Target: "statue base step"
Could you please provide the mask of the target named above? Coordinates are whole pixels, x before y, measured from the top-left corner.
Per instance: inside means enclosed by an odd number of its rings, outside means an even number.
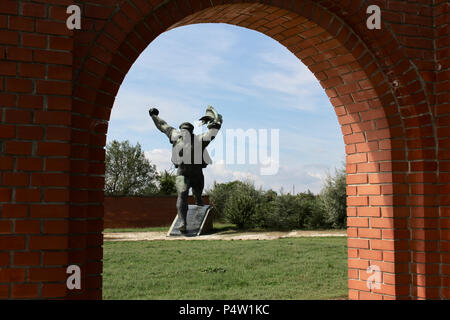
[[[212,229],[213,225],[213,221],[212,206],[208,205],[201,206],[193,205],[188,205],[186,232],[182,234],[179,229],[181,223],[177,214],[168,232],[167,236],[198,236],[206,233]]]

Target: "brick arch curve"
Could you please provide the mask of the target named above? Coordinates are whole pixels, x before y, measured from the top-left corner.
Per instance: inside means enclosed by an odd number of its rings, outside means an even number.
[[[89,217],[99,225],[102,212],[102,175],[104,171],[104,150],[109,114],[120,85],[129,69],[142,51],[155,37],[166,30],[191,23],[222,22],[249,28],[262,32],[278,41],[292,52],[314,73],[329,97],[340,123],[346,145],[348,178],[349,294],[353,299],[376,298],[391,298],[420,296],[414,286],[418,278],[411,267],[415,254],[409,240],[415,236],[408,223],[412,211],[425,212],[427,185],[422,184],[428,178],[423,167],[436,159],[422,146],[434,147],[435,141],[429,107],[423,85],[402,49],[392,50],[398,42],[390,33],[371,38],[361,26],[366,21],[362,6],[350,16],[345,7],[324,8],[309,1],[285,2],[268,5],[254,3],[220,4],[213,6],[199,2],[165,2],[153,7],[143,1],[123,2],[122,6],[111,13],[99,32],[91,40],[91,44],[74,57],[79,67],[74,70],[73,131],[73,154],[82,155],[73,168],[71,179],[71,196],[72,212],[81,212],[84,218]],[[383,274],[383,283],[381,289],[369,291],[365,285],[367,266],[378,264]],[[92,251],[102,240],[93,236],[93,243],[85,242],[80,251]],[[93,282],[91,294],[99,293],[100,279],[93,271],[90,278],[98,280]],[[423,104],[412,103],[411,98],[423,95]],[[407,182],[417,182],[414,190],[408,189]],[[80,45],[86,35],[80,34]],[[91,264],[101,266],[94,258]],[[94,222],[85,220],[86,227]],[[353,23],[353,30],[347,23]]]

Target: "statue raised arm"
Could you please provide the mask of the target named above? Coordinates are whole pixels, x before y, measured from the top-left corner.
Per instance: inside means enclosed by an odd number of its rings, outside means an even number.
[[[173,140],[173,133],[177,132],[177,130],[173,127],[169,126],[166,121],[165,121],[159,117],[159,113],[158,109],[154,108],[152,108],[148,111],[150,116],[154,122],[157,129],[166,134],[172,144]]]

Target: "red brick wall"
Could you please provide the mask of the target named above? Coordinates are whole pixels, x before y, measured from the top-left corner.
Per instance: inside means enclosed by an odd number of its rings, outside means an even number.
[[[106,197],[104,203],[105,212],[104,217],[104,228],[140,228],[166,226],[170,226],[177,214],[176,204],[177,196],[153,196],[151,197]],[[195,204],[193,197],[189,197],[189,204]],[[208,197],[203,197],[204,203],[208,204]]]
[[[437,196],[438,206],[438,211],[432,213],[440,218],[439,220],[427,225],[434,238],[440,240],[432,249],[434,252],[433,261],[441,261],[440,268],[440,274],[442,275],[440,281],[435,276],[429,280],[435,288],[441,287],[441,298],[450,299],[450,190],[449,186],[450,180],[450,17],[450,2],[443,0],[436,0],[436,7],[434,13],[436,42],[436,82],[434,86],[435,92],[435,104],[434,113],[436,117],[436,130],[438,137],[439,144],[438,155],[438,188],[440,196]],[[441,257],[436,256],[438,251]]]
[[[179,25],[204,22],[224,22],[249,28],[266,34],[288,48],[314,73],[329,97],[337,116],[346,145],[348,182],[348,259],[349,295],[351,299],[441,299],[450,297],[450,200],[450,171],[449,2],[442,0],[341,0],[277,0],[257,2],[189,0],[1,0],[0,13],[0,298],[101,298],[104,197],[104,151],[108,121],[116,94],[131,65],[153,39],[166,30]],[[66,7],[74,2],[82,7],[82,30],[70,31],[65,27]],[[66,290],[66,267],[75,263],[82,269],[82,290]],[[366,29],[366,7],[377,3],[382,9],[382,30]],[[382,285],[379,289],[368,289],[366,267],[375,265],[380,268]]]

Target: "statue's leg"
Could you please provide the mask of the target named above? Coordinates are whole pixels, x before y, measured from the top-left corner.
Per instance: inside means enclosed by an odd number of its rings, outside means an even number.
[[[196,203],[199,207],[204,205],[202,197],[202,194],[204,186],[204,178],[202,169],[200,168],[199,170],[195,172],[195,177],[192,182],[192,189],[194,197],[195,197]]]
[[[182,175],[176,176],[176,186],[178,194],[177,203],[177,210],[178,216],[181,222],[181,224],[179,228],[180,232],[186,232],[187,220],[188,203],[189,187],[189,183],[188,178]]]

